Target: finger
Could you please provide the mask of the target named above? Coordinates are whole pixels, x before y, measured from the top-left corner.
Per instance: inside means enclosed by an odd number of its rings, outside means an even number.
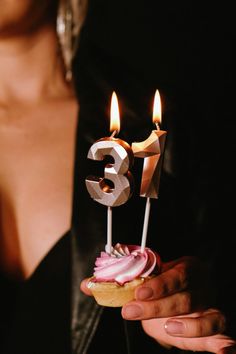
[[[148,335],[152,337],[161,344],[163,344],[163,342],[165,346],[171,346],[179,348],[179,349],[195,351],[201,351],[220,354],[227,354],[229,353],[220,352],[222,348],[229,347],[235,345],[235,342],[230,338],[224,335],[220,334],[210,336],[193,338],[177,337],[171,336],[165,331],[164,326],[166,319],[152,319],[148,320],[142,321],[142,323],[144,330]]]
[[[88,289],[88,284],[90,279],[88,278],[87,278],[83,280],[80,285],[80,289],[81,289],[83,293],[89,296],[92,296],[92,294],[89,288]]]
[[[158,300],[146,301],[134,301],[130,302],[123,306],[122,310],[122,314],[123,318],[130,320],[143,320],[147,319],[167,317],[171,317],[184,314],[193,312],[191,294],[188,292],[180,292],[180,293],[172,295],[167,298],[163,298]]]
[[[195,317],[181,317],[171,318],[166,321],[165,325],[165,329],[168,334],[173,336],[192,337],[201,337],[214,335],[219,333],[223,333],[225,330],[225,318],[223,314],[219,311],[215,310],[203,312],[199,315],[195,315]]]
[[[194,274],[193,269],[196,265],[195,266],[196,261],[189,257],[185,257],[177,261],[165,263],[163,267],[163,272],[157,276],[147,281],[142,285],[137,288],[135,292],[135,296],[136,300],[147,300],[158,299],[175,294],[188,288],[192,280]]]
[[[135,298],[142,301],[145,300],[159,299],[176,293],[185,290],[188,286],[188,282],[187,267],[186,263],[175,264],[173,268],[169,269],[157,276],[147,281],[142,285],[137,288],[135,292]]]

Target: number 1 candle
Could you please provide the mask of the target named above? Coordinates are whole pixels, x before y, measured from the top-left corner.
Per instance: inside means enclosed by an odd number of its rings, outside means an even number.
[[[132,193],[132,176],[129,170],[133,163],[133,153],[128,143],[120,139],[114,137],[119,131],[119,112],[117,96],[113,92],[111,103],[111,120],[110,129],[113,134],[109,137],[104,137],[94,143],[91,147],[88,153],[88,158],[95,160],[104,160],[105,156],[111,156],[114,163],[110,163],[105,166],[104,177],[87,176],[86,181],[86,186],[91,198],[100,203],[107,206],[107,238],[106,251],[111,254],[112,246],[112,207],[119,206],[127,202]],[[107,184],[109,180],[111,183]]]
[[[142,237],[141,246],[141,250],[144,251],[146,243],[150,211],[151,203],[151,198],[158,198],[160,181],[161,172],[165,142],[167,132],[160,129],[159,125],[161,122],[161,103],[159,91],[157,90],[155,94],[154,100],[153,111],[153,121],[156,126],[156,130],[153,130],[148,138],[144,141],[140,142],[136,142],[132,144],[132,149],[135,157],[144,158],[143,170],[141,183],[140,196],[147,198],[146,203]]]

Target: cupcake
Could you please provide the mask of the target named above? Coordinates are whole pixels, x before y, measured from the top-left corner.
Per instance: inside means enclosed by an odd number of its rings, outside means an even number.
[[[157,253],[146,247],[143,253],[141,251],[141,247],[134,245],[126,245],[117,243],[112,249],[112,253],[101,252],[100,256],[96,259],[93,277],[89,278],[88,286],[98,304],[103,306],[114,307],[121,307],[126,303],[134,299],[134,295],[136,287],[142,284],[152,277],[157,275],[161,270],[161,261],[159,256]]]

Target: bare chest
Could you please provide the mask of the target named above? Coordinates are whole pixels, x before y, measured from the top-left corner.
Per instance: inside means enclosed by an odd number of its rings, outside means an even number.
[[[15,117],[0,116],[0,162],[0,257],[0,264],[7,272],[15,274],[19,273],[19,276],[27,277],[33,272],[39,262],[70,226],[72,206],[75,136],[77,119],[75,104],[65,104],[60,107],[52,105],[31,112],[18,112],[19,116]]]

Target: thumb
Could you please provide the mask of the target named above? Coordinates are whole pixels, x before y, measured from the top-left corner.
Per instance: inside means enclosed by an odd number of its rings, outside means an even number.
[[[80,287],[81,290],[85,295],[92,296],[92,294],[89,288],[88,289],[88,284],[90,280],[90,278],[87,278],[85,279],[81,282]]]

